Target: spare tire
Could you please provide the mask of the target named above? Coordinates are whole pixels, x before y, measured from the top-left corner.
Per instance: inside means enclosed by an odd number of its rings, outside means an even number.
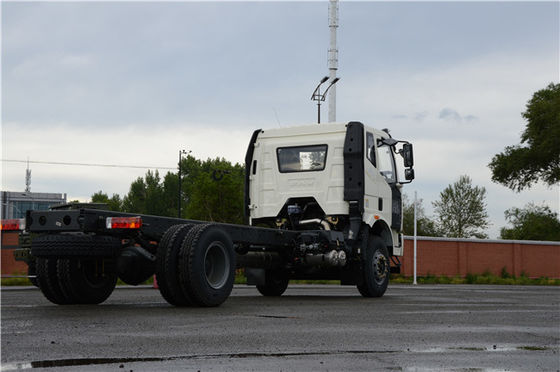
[[[38,257],[74,258],[99,257],[116,257],[121,247],[121,242],[119,238],[101,235],[71,234],[57,234],[55,235],[43,235],[33,239],[31,243],[31,255]]]

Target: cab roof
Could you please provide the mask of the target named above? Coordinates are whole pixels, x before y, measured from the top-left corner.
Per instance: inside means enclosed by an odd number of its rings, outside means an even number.
[[[258,138],[269,138],[293,136],[313,135],[317,134],[334,133],[340,132],[345,133],[348,122],[340,122],[338,123],[313,124],[267,129],[261,130]],[[364,125],[367,130],[374,133],[378,136],[383,137],[388,137],[387,133],[371,127]]]

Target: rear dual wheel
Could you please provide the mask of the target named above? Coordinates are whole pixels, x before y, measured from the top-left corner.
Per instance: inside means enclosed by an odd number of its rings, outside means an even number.
[[[37,280],[40,288],[44,296],[50,301],[56,304],[62,305],[75,304],[97,304],[101,303],[107,299],[115,288],[117,276],[113,260],[105,259],[71,259],[49,258],[37,258]]]
[[[177,306],[188,306],[193,304],[191,298],[183,292],[179,280],[179,255],[183,241],[194,225],[188,224],[171,226],[163,236],[158,246],[156,256],[156,270],[155,272],[158,283],[159,290],[163,298],[172,305]]]
[[[57,235],[44,235],[32,240],[31,254],[36,257],[36,281],[44,296],[50,301],[58,305],[77,304],[98,304],[106,300],[115,288],[117,276],[114,256],[120,246],[119,239],[107,236],[103,236],[76,234],[61,234]]]
[[[38,286],[43,294],[50,302],[61,305],[70,304],[74,302],[62,291],[62,289],[58,278],[57,269],[58,258],[36,258],[36,279]]]
[[[105,301],[111,294],[116,286],[117,278],[115,263],[113,259],[60,259],[57,265],[57,273],[62,290],[69,299],[78,304],[99,304]]]
[[[235,272],[235,258],[232,241],[228,234],[219,226],[210,224],[202,224],[198,225],[180,225],[172,226],[164,235],[158,248],[156,263],[158,281],[161,294],[170,304],[178,306],[195,306],[208,307],[217,306],[224,302],[229,296],[233,287]]]

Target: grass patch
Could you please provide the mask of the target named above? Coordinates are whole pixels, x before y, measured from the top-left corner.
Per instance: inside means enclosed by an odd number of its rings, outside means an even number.
[[[475,347],[452,347],[451,350],[457,350],[474,351],[483,351],[487,350],[485,348]]]
[[[147,280],[139,284],[140,285],[153,285],[154,281],[154,277],[152,276],[150,276]],[[116,285],[119,286],[128,286],[129,284],[124,283],[120,278],[119,278]]]
[[[290,280],[290,284],[314,284],[333,285],[340,285],[340,280]]]
[[[533,279],[527,277],[525,273],[517,277],[503,270],[500,276],[493,275],[488,272],[481,274],[476,274],[468,273],[465,277],[455,276],[450,277],[442,275],[438,276],[431,274],[424,276],[417,277],[418,284],[479,284],[502,285],[529,285],[552,286],[560,286],[560,279],[553,279],[544,277]],[[23,274],[16,274],[24,277],[1,278],[0,286],[31,286],[32,284],[28,278]],[[340,280],[291,280],[289,284],[319,284],[336,285],[340,284]],[[390,283],[397,284],[413,284],[413,278],[398,274],[391,274]],[[234,284],[246,284],[246,279],[243,270],[236,270],[235,280]],[[153,285],[153,276],[140,285]],[[119,279],[116,285],[128,285]]]
[[[516,348],[522,350],[537,351],[543,351],[548,350],[550,349],[546,347],[530,346],[521,346]]]
[[[1,278],[0,284],[2,287],[7,286],[30,286],[32,285],[31,281],[27,278]]]
[[[552,279],[544,277],[534,279],[528,278],[524,272],[521,276],[517,277],[508,273],[504,268],[500,276],[494,275],[487,271],[481,274],[475,274],[469,273],[464,277],[456,276],[450,277],[442,275],[443,276],[436,276],[431,274],[417,277],[417,284],[479,284],[502,285],[543,285],[560,286],[560,279]],[[410,284],[414,281],[412,277],[407,277],[397,274],[392,274],[390,283]]]
[[[237,269],[235,273],[235,277],[234,284],[246,284],[247,282],[244,272],[244,269]]]

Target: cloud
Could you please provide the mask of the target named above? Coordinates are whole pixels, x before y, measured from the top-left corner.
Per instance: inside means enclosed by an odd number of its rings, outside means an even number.
[[[430,114],[426,111],[421,111],[423,112],[418,112],[414,114],[414,120],[421,122]]]
[[[443,108],[439,113],[439,119],[441,119],[448,122],[451,122],[462,123],[463,121],[471,123],[479,119],[474,115],[468,114],[470,115],[463,116],[459,114],[456,110],[449,108]]]
[[[446,121],[462,122],[462,118],[460,114],[455,110],[450,108],[445,108],[440,111],[440,112],[438,117]]]

